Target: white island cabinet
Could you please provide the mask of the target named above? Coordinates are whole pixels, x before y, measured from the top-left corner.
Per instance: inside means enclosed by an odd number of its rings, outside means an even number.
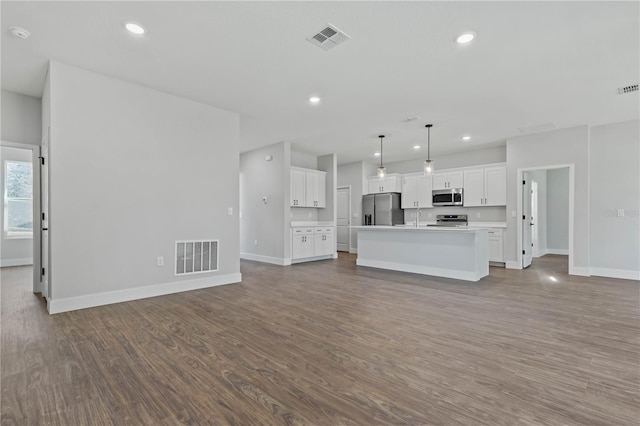
[[[358,239],[357,265],[471,281],[477,281],[489,274],[488,233],[487,228],[468,228],[426,227],[419,228],[402,226],[360,226],[352,228],[357,229]]]

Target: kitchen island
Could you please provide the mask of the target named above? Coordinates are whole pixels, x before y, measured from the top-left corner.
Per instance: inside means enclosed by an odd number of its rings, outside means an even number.
[[[357,231],[358,246],[357,265],[472,281],[477,281],[489,274],[488,245],[488,230],[483,228],[449,227],[419,227],[403,225],[404,226],[353,226]]]

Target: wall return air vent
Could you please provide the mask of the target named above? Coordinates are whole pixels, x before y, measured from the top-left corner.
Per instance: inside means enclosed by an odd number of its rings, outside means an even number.
[[[218,240],[192,240],[188,241],[176,241],[175,271],[175,275],[182,275],[218,271],[218,263],[219,259],[218,252]]]
[[[618,89],[618,94],[621,94],[619,95],[635,92],[639,90],[639,85],[637,84],[633,85],[631,85],[619,88]]]
[[[307,38],[308,41],[326,51],[330,50],[350,39],[350,36],[340,30],[336,27],[329,23],[327,26],[315,34]]]

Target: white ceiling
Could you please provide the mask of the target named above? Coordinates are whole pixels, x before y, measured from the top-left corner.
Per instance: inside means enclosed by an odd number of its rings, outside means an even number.
[[[640,34],[638,2],[195,2],[1,2],[2,89],[41,97],[47,61],[53,59],[241,113],[241,152],[281,141],[289,141],[303,151],[319,155],[336,152],[340,163],[370,159],[379,146],[378,133],[389,134],[384,146],[385,162],[426,156],[425,150],[414,152],[413,144],[427,145],[424,124],[432,122],[432,156],[504,143],[506,138],[522,134],[520,129],[540,126],[561,128],[585,124],[593,125],[635,119],[639,116],[638,94],[617,95],[617,88],[640,81]],[[305,40],[331,22],[353,38],[327,53]],[[141,38],[123,31],[124,21],[139,21],[149,32]],[[467,29],[477,32],[477,40],[466,46],[456,45],[453,38]],[[32,35],[27,41],[10,36],[8,27],[16,25],[28,29]],[[307,99],[313,94],[322,97],[321,105],[311,106]],[[414,115],[420,119],[406,124],[403,120]],[[473,136],[470,142],[460,141],[464,134]]]

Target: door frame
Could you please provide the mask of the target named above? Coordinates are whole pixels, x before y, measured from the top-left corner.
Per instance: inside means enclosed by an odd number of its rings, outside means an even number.
[[[30,150],[32,154],[32,164],[33,192],[32,196],[33,220],[32,254],[33,260],[33,293],[42,293],[42,288],[40,271],[41,267],[41,237],[40,214],[41,210],[40,171],[40,145],[35,145],[1,140],[0,146],[5,147]]]
[[[342,186],[337,186],[336,191],[336,212],[337,210],[337,194],[340,189],[348,189],[347,211],[348,210],[347,241],[347,252],[350,253],[351,251],[351,231],[350,227],[351,217],[351,202],[352,190],[351,185],[346,185]],[[337,252],[338,237],[338,233],[337,229],[338,225],[337,220],[337,213],[336,216],[336,250]]]
[[[517,179],[517,202],[517,221],[516,236],[517,242],[516,246],[517,250],[517,262],[519,266],[517,269],[522,269],[522,248],[523,244],[522,237],[522,230],[523,198],[521,181],[523,180],[524,172],[530,171],[551,170],[569,168],[569,208],[568,251],[568,263],[569,275],[582,275],[575,273],[574,258],[574,214],[575,192],[575,164],[571,163],[569,164],[550,165],[526,168],[518,168],[516,173]]]

